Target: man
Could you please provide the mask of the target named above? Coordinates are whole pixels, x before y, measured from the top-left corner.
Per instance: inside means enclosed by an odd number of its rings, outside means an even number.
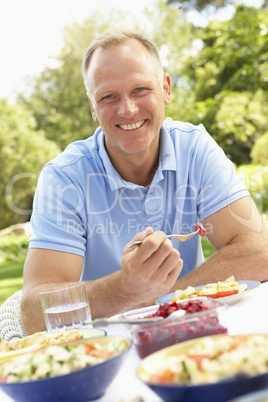
[[[85,280],[93,318],[110,316],[141,305],[152,304],[158,297],[176,289],[222,280],[233,274],[237,280],[252,279],[263,281],[268,279],[267,232],[248,192],[236,177],[234,167],[203,127],[165,119],[165,106],[171,102],[171,77],[163,71],[155,45],[139,35],[129,32],[108,32],[96,38],[85,53],[82,69],[93,118],[100,126],[89,140],[74,142],[59,156],[45,167],[40,177],[35,197],[32,219],[33,232],[24,270],[24,283],[22,301],[22,320],[28,334],[45,329],[38,291],[62,287],[80,280]],[[199,219],[205,226],[208,238],[218,251],[204,263],[201,248],[200,237],[196,236],[187,242],[169,241],[165,233],[190,233]],[[141,246],[127,247],[134,240],[143,240]]]

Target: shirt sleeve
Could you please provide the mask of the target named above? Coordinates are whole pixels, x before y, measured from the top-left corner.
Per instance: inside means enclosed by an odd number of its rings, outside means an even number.
[[[199,191],[197,195],[197,209],[200,220],[202,220],[212,214],[241,198],[250,195],[242,179],[237,177],[234,164],[227,158],[223,150],[207,132],[202,125],[202,129],[198,137],[193,155],[193,164],[194,170],[191,174],[195,183],[195,188],[199,188]]]
[[[85,225],[86,220],[84,204],[84,195],[83,190],[79,184],[79,181],[74,181],[63,172],[61,168],[53,164],[47,164],[41,172],[38,182],[34,198],[33,207],[33,212],[31,217],[32,233],[29,244],[29,248],[41,248],[67,252],[84,256],[86,245],[86,234]]]

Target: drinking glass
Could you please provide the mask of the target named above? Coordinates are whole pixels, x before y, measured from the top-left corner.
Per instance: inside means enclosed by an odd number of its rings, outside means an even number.
[[[40,292],[40,297],[48,333],[49,332],[61,331],[67,329],[77,329],[83,327],[83,321],[91,320],[91,316],[89,304],[87,296],[85,283],[81,282],[79,284],[73,285],[62,289]]]

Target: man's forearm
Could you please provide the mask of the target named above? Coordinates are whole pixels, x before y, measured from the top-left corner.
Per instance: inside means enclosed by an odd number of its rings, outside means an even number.
[[[184,289],[188,286],[197,286],[226,279],[233,274],[236,280],[253,280],[264,281],[268,280],[268,244],[265,244],[265,239],[260,237],[256,236],[254,243],[250,242],[235,242],[228,245],[217,251],[201,265],[194,270],[177,281],[172,290],[173,291],[177,289]]]
[[[130,296],[133,294],[132,289],[127,289],[122,283],[122,271],[118,271],[103,278],[94,281],[86,282],[87,292],[91,311],[92,319],[97,318],[110,317],[117,314],[121,313],[129,309],[134,308],[135,305],[139,303],[139,298],[136,296]]]
[[[43,312],[40,299],[39,292],[60,289],[72,285],[78,282],[69,282],[67,283],[61,283],[37,284],[30,286],[24,286],[22,294],[21,305],[21,312],[22,322],[27,335],[30,335],[36,332],[46,331],[46,326]]]
[[[133,307],[138,303],[138,299],[131,298],[121,285],[121,279],[120,270],[118,272],[97,280],[85,282],[87,291],[92,319],[97,318],[109,317],[127,310]],[[27,288],[23,290],[21,305],[21,312],[22,320],[26,333],[29,335],[37,332],[46,330],[45,322],[40,300],[39,292],[45,290],[60,289],[74,284],[77,282],[67,282],[63,283],[54,283],[35,285],[33,289]]]

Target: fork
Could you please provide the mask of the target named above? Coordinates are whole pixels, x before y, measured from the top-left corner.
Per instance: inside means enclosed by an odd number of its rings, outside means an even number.
[[[165,318],[161,317],[155,317],[153,318],[147,318],[127,319],[113,319],[109,320],[108,318],[98,318],[93,320],[87,321],[83,321],[83,325],[105,326],[116,324],[135,324],[150,323],[154,322],[161,321]]]
[[[182,235],[184,234],[173,234],[167,235],[167,238],[175,238],[181,241],[182,242],[188,241],[190,239],[196,234],[200,231],[201,228],[199,226],[198,230],[195,231],[188,234]],[[136,245],[139,245],[143,242],[141,241],[136,241],[132,243],[127,247],[130,248]]]

